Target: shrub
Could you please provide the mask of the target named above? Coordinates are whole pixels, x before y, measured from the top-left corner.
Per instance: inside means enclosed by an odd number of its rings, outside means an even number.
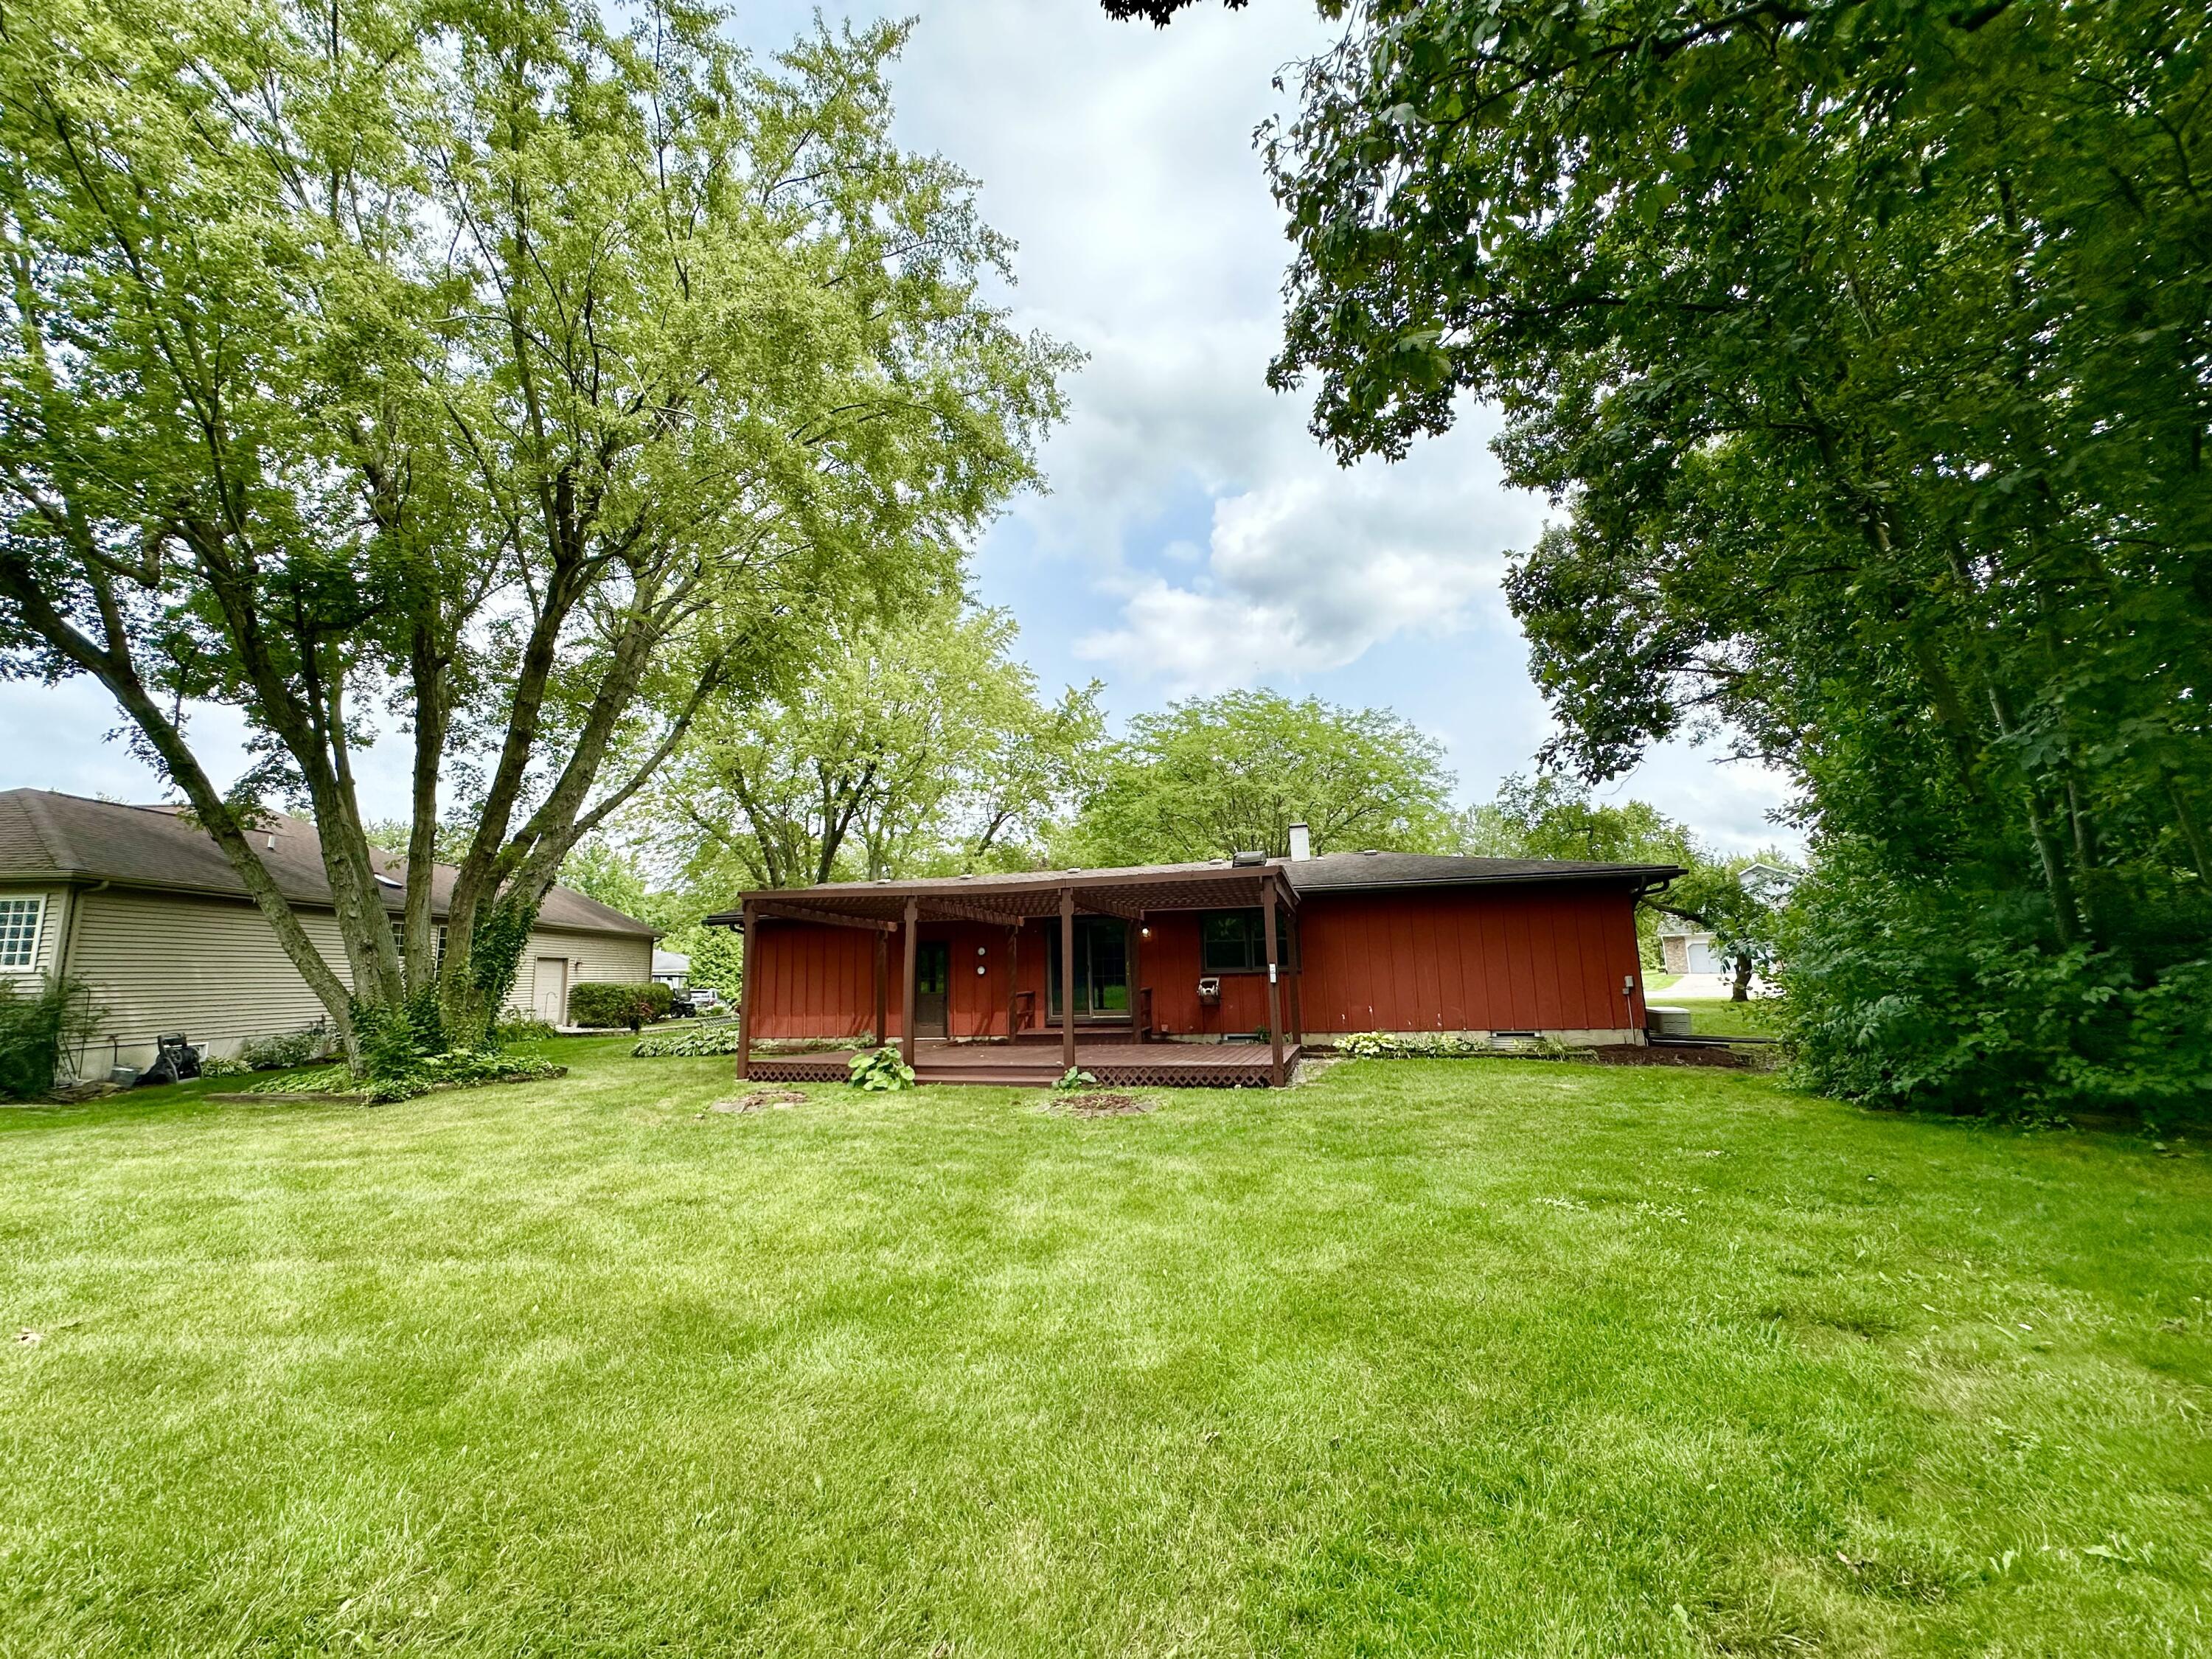
[[[572,1024],[598,1029],[627,1028],[635,1032],[643,1024],[667,1018],[673,993],[668,986],[654,982],[585,982],[574,986],[569,992],[568,1013]]]
[[[501,1049],[517,1043],[549,1040],[558,1035],[553,1025],[532,1013],[501,1018],[492,1025],[489,1031],[490,1045]]]
[[[366,1089],[372,1102],[386,1103],[410,1098],[440,1087],[461,1087],[493,1083],[550,1079],[565,1075],[567,1068],[543,1057],[475,1050],[455,1050],[422,1058],[404,1076],[372,1079]]]
[[[1834,848],[1793,897],[1783,957],[1784,1018],[1802,1082],[1869,1104],[2044,1118],[2075,1110],[2198,1113],[2212,1103],[2212,1023],[2204,1014],[2212,973],[2201,942],[2212,925],[2202,896],[2179,890],[2134,914],[2115,905],[2113,945],[2059,946],[2039,895],[1997,897],[1943,871],[1911,884],[1889,878],[1846,842]]]
[[[1549,1038],[1512,1038],[1483,1041],[1443,1033],[1406,1033],[1366,1032],[1343,1036],[1335,1045],[1338,1053],[1349,1057],[1382,1059],[1448,1059],[1506,1056],[1525,1058],[1555,1058],[1570,1053],[1565,1045]]]
[[[251,1085],[247,1091],[258,1095],[306,1095],[350,1092],[362,1086],[347,1065],[339,1063],[267,1079]]]
[[[27,986],[0,980],[0,1100],[38,1099],[49,1093],[64,1066],[63,1056],[81,1044],[98,1018],[88,988],[78,980],[38,980]]]
[[[248,1074],[253,1069],[240,1058],[205,1055],[200,1060],[200,1073],[203,1078],[216,1079]]]
[[[330,1038],[325,1027],[319,1024],[298,1032],[252,1038],[242,1043],[236,1059],[247,1070],[285,1069],[305,1065],[327,1054]],[[203,1071],[206,1071],[208,1061],[203,1060]]]
[[[1355,1058],[1460,1058],[1489,1054],[1497,1051],[1489,1044],[1445,1034],[1365,1032],[1351,1035],[1339,1040],[1336,1046],[1339,1054]]]
[[[889,1046],[854,1055],[849,1062],[849,1082],[854,1086],[872,1091],[897,1091],[916,1086],[915,1070],[904,1064],[897,1049]]]
[[[276,1095],[364,1094],[372,1102],[386,1103],[413,1097],[440,1087],[460,1087],[490,1083],[547,1079],[565,1075],[567,1068],[544,1058],[489,1051],[458,1050],[416,1057],[404,1071],[380,1076],[357,1077],[343,1063],[272,1079],[253,1085],[251,1093]]]
[[[738,1053],[739,1028],[736,1021],[726,1021],[703,1026],[664,1033],[641,1039],[631,1050],[635,1057],[692,1057],[728,1055]]]

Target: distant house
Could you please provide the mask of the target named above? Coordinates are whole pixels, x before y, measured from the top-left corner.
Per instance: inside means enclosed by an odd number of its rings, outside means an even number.
[[[231,1054],[246,1039],[303,1030],[324,1018],[324,1009],[290,963],[216,842],[174,806],[120,805],[28,788],[0,793],[0,977],[61,974],[86,981],[103,1017],[79,1070],[149,1063],[159,1034],[180,1031],[204,1052]],[[556,886],[546,897],[507,1006],[563,1024],[569,987],[581,981],[642,981],[648,975],[655,929],[572,890]],[[283,817],[253,832],[263,860],[331,968],[344,980],[348,970],[313,824]],[[396,927],[404,902],[405,860],[374,853],[376,876]],[[454,872],[441,865],[433,877],[434,915],[442,922]]]
[[[1680,918],[1663,917],[1657,927],[1657,937],[1666,972],[1674,975],[1719,975],[1733,971],[1733,964],[1721,954],[1713,933]]]
[[[653,981],[679,989],[686,986],[690,969],[690,957],[684,953],[662,951],[656,949],[651,954],[651,976]]]
[[[1722,951],[1712,932],[1679,917],[1662,917],[1656,930],[1665,969],[1674,975],[1729,975],[1735,971],[1735,963]],[[1765,903],[1776,904],[1784,900],[1801,878],[1801,872],[1761,861],[1747,866],[1737,878],[1747,891]]]
[[[748,963],[740,1040],[742,1074],[777,1079],[842,1075],[836,1056],[749,1058],[753,1040],[899,1038],[912,1058],[916,1040],[937,1042],[921,1059],[923,1079],[1030,1081],[1078,1064],[1105,1080],[1282,1083],[1302,1044],[1367,1031],[1449,1034],[1484,1041],[1547,1036],[1583,1044],[1640,1044],[1645,1027],[1635,917],[1636,899],[1682,872],[1675,867],[1354,852],[1276,860],[1255,854],[1207,863],[844,884],[752,892],[707,923],[744,929]]]

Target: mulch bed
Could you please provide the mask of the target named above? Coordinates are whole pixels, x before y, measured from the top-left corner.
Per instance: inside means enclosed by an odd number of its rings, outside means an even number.
[[[1081,1117],[1098,1117],[1143,1114],[1153,1109],[1152,1103],[1138,1097],[1117,1092],[1079,1093],[1063,1097],[1064,1107],[1071,1115]]]

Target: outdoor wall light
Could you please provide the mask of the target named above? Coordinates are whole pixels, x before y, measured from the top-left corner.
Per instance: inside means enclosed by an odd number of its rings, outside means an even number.
[[[1141,939],[1149,939],[1152,936],[1152,929],[1147,926],[1140,926],[1139,935]]]

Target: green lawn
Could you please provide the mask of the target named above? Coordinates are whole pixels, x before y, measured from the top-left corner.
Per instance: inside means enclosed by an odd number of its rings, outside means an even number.
[[[1730,1036],[1751,1035],[1774,1036],[1777,1029],[1769,1012],[1773,1005],[1756,1000],[1740,1002],[1729,999],[1691,999],[1669,997],[1663,1000],[1666,1006],[1686,1009],[1691,1012],[1692,1033],[1697,1035]]]
[[[0,1312],[9,1340],[0,1370],[0,1654],[761,1654],[2175,1655],[2212,1650],[2212,1178],[2193,1146],[1870,1116],[1748,1074],[1499,1061],[1346,1063],[1298,1091],[1165,1095],[1150,1115],[1077,1121],[1012,1091],[947,1088],[891,1097],[824,1087],[790,1110],[702,1115],[731,1089],[726,1060],[629,1061],[617,1042],[569,1042],[566,1081],[441,1095],[378,1109],[166,1099],[0,1113]]]

